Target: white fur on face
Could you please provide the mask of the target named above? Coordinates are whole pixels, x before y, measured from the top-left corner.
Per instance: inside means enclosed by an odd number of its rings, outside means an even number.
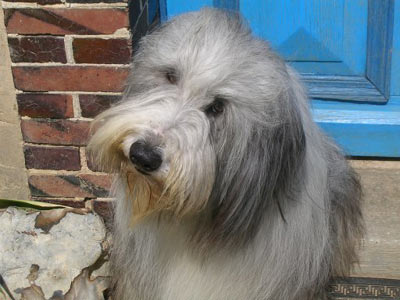
[[[209,122],[201,107],[195,106],[196,102],[188,103],[177,95],[176,88],[172,87],[168,94],[163,90],[154,90],[150,93],[141,94],[129,97],[123,103],[110,109],[98,116],[93,126],[98,128],[91,139],[89,150],[92,154],[95,161],[106,170],[112,170],[126,175],[130,183],[132,198],[140,204],[133,213],[135,219],[140,219],[144,216],[156,210],[169,209],[180,215],[201,210],[205,205],[209,197],[213,182],[215,161],[214,154],[209,137]],[[160,149],[163,161],[159,169],[148,175],[141,174],[134,167],[129,158],[129,151],[132,144],[139,140],[143,140]]]

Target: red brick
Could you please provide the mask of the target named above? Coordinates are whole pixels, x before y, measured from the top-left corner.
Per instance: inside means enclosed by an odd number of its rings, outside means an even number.
[[[130,43],[128,39],[109,39],[87,38],[78,38],[73,40],[73,46],[74,58],[76,63],[84,63],[113,64],[128,64],[131,58],[130,47]]]
[[[27,91],[86,91],[93,92],[100,91],[121,92],[124,88],[124,84],[129,72],[128,68],[74,66],[50,66],[46,67],[12,67],[15,87],[20,90]]]
[[[90,174],[82,174],[78,176],[86,182],[90,182],[92,185],[106,188],[108,191],[111,186],[111,175]],[[107,195],[102,196],[105,197],[109,195]]]
[[[126,9],[62,9],[47,9],[26,8],[22,9],[5,9],[5,18],[6,28],[8,33],[28,34],[50,34],[54,35],[77,34],[97,35],[98,34],[112,34],[117,30],[123,28],[128,28],[128,18]]]
[[[111,179],[110,175],[97,174],[88,176],[84,175],[31,175],[29,178],[29,184],[32,197],[45,197],[86,198],[106,197],[108,196],[111,183]]]
[[[28,116],[34,118],[68,118],[73,117],[73,110],[72,97],[71,95],[49,94],[28,94],[18,94],[17,98],[19,113],[22,116]]]
[[[30,146],[25,146],[24,149],[26,167],[29,169],[42,169],[65,170],[80,170],[81,166],[80,163],[80,159],[79,148],[65,147],[52,147]]]
[[[66,58],[64,42],[63,38],[47,37],[19,37],[17,38],[8,38],[9,45],[11,58],[13,62],[57,62],[66,63]]]
[[[48,119],[42,120],[34,120],[21,120],[21,128],[24,140],[24,141],[32,143],[43,144],[66,145],[84,145],[87,141],[89,130],[89,122],[85,121],[57,120],[52,120]]]
[[[121,96],[115,95],[89,95],[79,95],[80,106],[81,108],[81,113],[83,117],[93,118],[100,113],[107,109],[113,104],[118,102],[121,98]]]
[[[113,202],[111,201],[97,200],[93,200],[93,210],[102,217],[106,222],[106,224],[112,224],[113,212]]]

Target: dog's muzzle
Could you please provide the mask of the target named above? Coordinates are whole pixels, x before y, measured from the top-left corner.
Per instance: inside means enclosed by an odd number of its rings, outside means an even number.
[[[131,145],[129,155],[130,160],[134,164],[136,169],[141,172],[145,174],[155,171],[161,166],[162,162],[162,156],[158,148],[151,145],[142,140],[139,140]]]

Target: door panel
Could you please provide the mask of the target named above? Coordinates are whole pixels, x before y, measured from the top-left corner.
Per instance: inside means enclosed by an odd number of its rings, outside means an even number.
[[[367,0],[347,0],[329,1],[313,0],[309,1],[297,0],[288,1],[262,0],[257,1],[251,0],[240,0],[240,11],[249,22],[254,33],[263,39],[268,40],[273,48],[278,52],[299,71],[303,73],[340,75],[363,75],[365,71],[366,55],[367,11],[368,6]],[[356,35],[357,39],[351,38]]]
[[[385,103],[389,98],[390,84],[390,57],[393,34],[393,0],[387,0],[287,0],[283,1],[267,0],[239,0],[238,9],[248,21],[254,33],[258,36],[270,42],[271,46],[291,65],[303,75],[309,89],[310,96],[314,98],[330,99]]]

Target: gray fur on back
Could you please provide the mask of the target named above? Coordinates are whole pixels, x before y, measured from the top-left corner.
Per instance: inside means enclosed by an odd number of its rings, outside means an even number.
[[[269,48],[268,44],[252,36],[247,26],[238,16],[213,9],[205,9],[177,17],[143,39],[133,62],[132,72],[123,101],[96,118],[94,125],[95,131],[89,146],[90,155],[104,169],[118,173],[113,189],[116,199],[112,261],[116,300],[254,300],[259,299],[300,300],[327,299],[326,286],[329,278],[346,275],[357,258],[356,249],[363,232],[359,181],[340,151],[317,127],[310,116],[309,102],[295,73]],[[150,142],[163,152],[163,164],[159,171],[147,176],[137,172],[128,159],[128,147],[139,138]],[[216,98],[222,99],[225,108],[220,116],[205,113]],[[173,74],[172,83],[166,79]]]

